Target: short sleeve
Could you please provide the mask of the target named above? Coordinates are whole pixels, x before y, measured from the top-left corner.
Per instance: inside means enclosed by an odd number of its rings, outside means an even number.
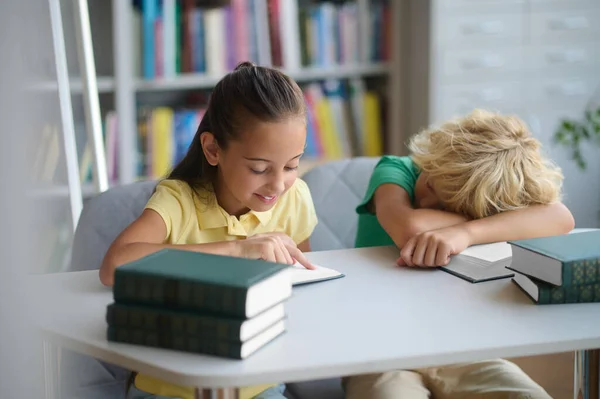
[[[316,212],[309,187],[304,181],[298,178],[294,184],[293,202],[291,212],[291,213],[295,219],[290,225],[290,231],[286,233],[293,239],[296,244],[299,244],[310,238],[318,222]]]
[[[162,218],[166,226],[167,232],[165,240],[170,243],[175,243],[186,228],[185,224],[190,220],[190,213],[195,209],[191,189],[186,183],[174,180],[163,180],[157,186],[154,193],[146,204],[145,209],[151,209],[158,213]]]
[[[411,202],[414,202],[415,189],[416,181],[418,177],[418,170],[410,157],[406,156],[402,157],[394,156],[383,156],[374,169],[369,181],[365,195],[362,201],[356,208],[357,213],[361,214],[368,213],[367,205],[371,200],[377,188],[384,184],[395,184],[401,186],[409,195]]]

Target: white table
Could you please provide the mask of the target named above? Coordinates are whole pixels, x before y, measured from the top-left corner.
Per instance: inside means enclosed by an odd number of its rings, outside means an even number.
[[[413,368],[501,357],[513,357],[580,350],[600,347],[600,304],[547,305],[536,306],[509,279],[476,284],[472,284],[439,270],[399,268],[394,263],[398,251],[388,247],[310,253],[309,258],[315,263],[345,272],[346,278],[294,288],[293,296],[287,305],[288,331],[246,360],[240,361],[106,342],[105,308],[112,300],[111,290],[101,285],[96,272],[78,272],[41,276],[32,280],[33,287],[44,300],[38,304],[41,325],[52,343],[130,369],[156,376],[179,384],[206,387],[236,387],[278,381],[292,382],[403,368]]]

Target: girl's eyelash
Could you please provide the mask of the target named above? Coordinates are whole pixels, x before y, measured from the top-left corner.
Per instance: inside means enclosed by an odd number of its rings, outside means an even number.
[[[251,172],[258,175],[264,174],[267,171],[265,170],[257,170],[250,168]],[[285,170],[288,171],[294,171],[298,169],[297,165],[296,167],[285,167]]]

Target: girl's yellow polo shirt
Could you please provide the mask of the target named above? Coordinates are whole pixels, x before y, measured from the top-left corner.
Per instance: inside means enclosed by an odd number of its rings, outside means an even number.
[[[147,204],[145,209],[151,209],[157,212],[163,219],[167,228],[165,243],[174,244],[195,244],[240,239],[260,233],[283,232],[299,243],[309,238],[317,223],[317,218],[309,189],[305,182],[297,178],[294,184],[286,193],[281,196],[271,210],[264,212],[256,212],[252,211],[238,218],[229,214],[217,204],[214,194],[210,191],[194,192],[187,183],[174,180],[165,180],[159,183],[154,193]]]
[[[167,229],[165,244],[194,244],[243,239],[249,236],[262,233],[282,232],[288,235],[298,244],[309,238],[318,222],[308,186],[299,178],[295,182],[285,194],[281,196],[271,210],[264,212],[250,212],[238,218],[229,214],[219,206],[213,193],[209,191],[194,192],[187,183],[175,180],[163,180],[158,184],[154,193],[145,207],[156,211],[163,219]],[[178,397],[183,399],[194,398],[194,387],[183,387],[171,384],[149,376],[138,374],[135,379],[135,386],[142,391],[168,397]],[[276,384],[242,388],[240,392],[240,399],[250,398]]]

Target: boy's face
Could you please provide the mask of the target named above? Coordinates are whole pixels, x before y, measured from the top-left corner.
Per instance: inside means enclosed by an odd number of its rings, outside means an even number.
[[[445,209],[441,201],[437,195],[436,195],[434,187],[427,174],[424,172],[419,175],[415,187],[415,207],[423,209]]]

